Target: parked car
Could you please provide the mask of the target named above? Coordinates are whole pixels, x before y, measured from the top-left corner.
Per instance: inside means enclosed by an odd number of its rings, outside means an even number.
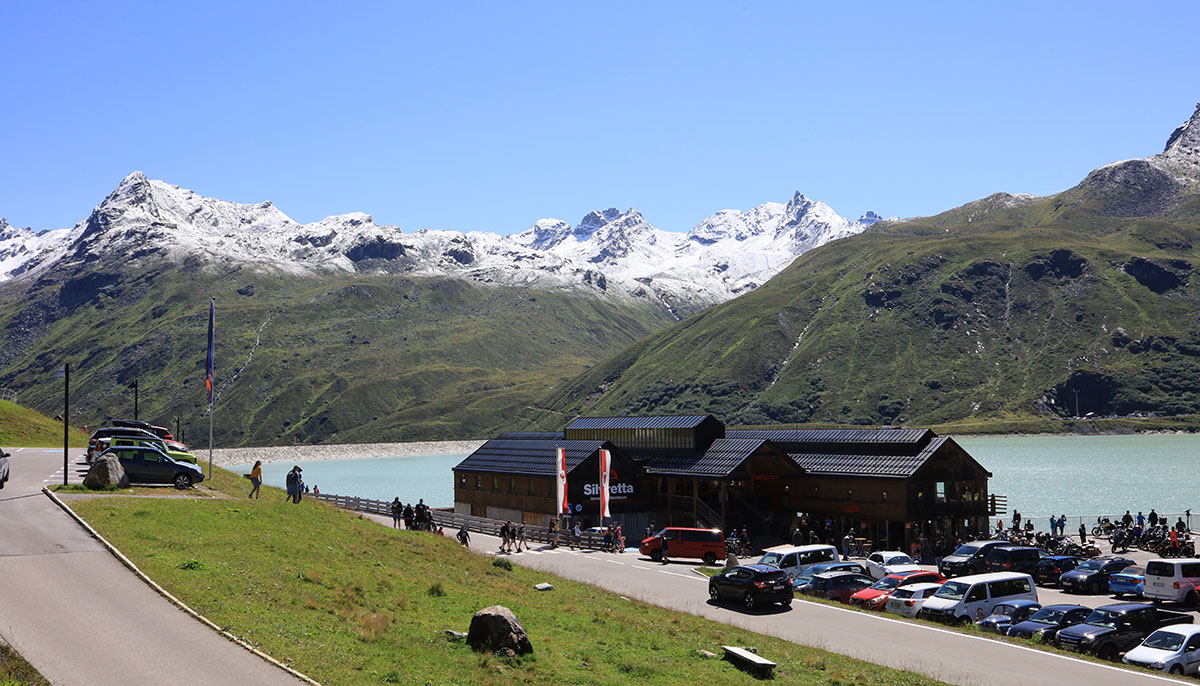
[[[1115,660],[1119,654],[1136,646],[1154,632],[1167,626],[1193,623],[1193,617],[1189,614],[1160,610],[1151,604],[1141,603],[1119,603],[1095,608],[1084,623],[1062,629],[1057,633],[1056,644],[1063,649],[1096,655],[1104,659]]]
[[[1132,559],[1119,557],[1097,557],[1082,561],[1075,569],[1060,576],[1060,586],[1063,591],[1085,592],[1091,594],[1099,594],[1107,591],[1109,579],[1111,575],[1135,564]]]
[[[1179,675],[1196,675],[1200,670],[1200,626],[1177,625],[1164,628],[1154,632],[1139,645],[1124,655],[1123,659],[1125,663]]]
[[[887,612],[910,618],[916,617],[926,599],[932,596],[942,584],[938,583],[919,583],[908,586],[904,586],[894,590],[888,599],[885,608]]]
[[[1038,585],[1057,585],[1062,574],[1073,570],[1082,559],[1076,556],[1048,556],[1039,560],[1032,575]]]
[[[1145,568],[1137,565],[1128,567],[1117,573],[1111,575],[1109,581],[1109,593],[1118,597],[1127,595],[1142,596],[1145,578]]]
[[[1009,628],[1014,624],[1024,621],[1042,608],[1039,602],[1027,600],[1012,600],[996,604],[989,615],[980,620],[975,624],[983,631],[1006,635]]]
[[[129,445],[152,447],[166,454],[175,460],[197,464],[197,459],[192,453],[172,450],[163,439],[156,437],[137,437],[113,436],[100,441],[107,440],[110,446]]]
[[[918,614],[918,618],[954,624],[964,624],[986,617],[998,603],[1013,600],[1022,600],[1038,601],[1037,594],[1032,578],[1027,574],[1007,572],[998,572],[961,577],[947,581],[934,595],[926,601]]]
[[[943,557],[939,563],[939,572],[947,578],[965,575],[984,573],[986,564],[984,556],[991,547],[1011,545],[1008,541],[998,540],[983,540],[963,544],[950,555]]]
[[[157,438],[154,434],[148,432],[137,428],[108,426],[110,427],[103,427],[94,431],[89,438],[88,447],[86,453],[86,459],[89,463],[93,462],[96,457],[104,451],[100,449],[99,443],[100,439],[118,436],[141,438]]]
[[[1190,559],[1155,559],[1147,563],[1146,568],[1143,596],[1157,602],[1165,600],[1184,603],[1193,607],[1200,602],[1200,560]]]
[[[1020,622],[1014,622],[1008,629],[1005,635],[1021,638],[1031,638],[1035,635],[1041,635],[1043,642],[1052,642],[1060,629],[1070,626],[1083,623],[1091,613],[1092,609],[1085,606],[1065,604],[1058,604],[1043,607],[1026,619]]]
[[[836,571],[818,574],[813,577],[803,590],[803,594],[848,603],[851,596],[855,593],[871,585],[876,580],[865,574],[846,571]]]
[[[791,604],[794,594],[786,573],[776,567],[754,564],[733,567],[709,578],[709,594],[713,601],[735,600],[744,604],[747,609],[751,609],[776,602],[786,606]]]
[[[10,453],[5,452],[1,447],[0,449],[0,489],[2,489],[8,480],[10,475],[10,470],[9,461]]]
[[[803,546],[788,546],[768,549],[757,564],[771,565],[783,570],[793,582],[796,577],[807,569],[815,565],[831,562],[835,562],[841,559],[836,548],[830,545],[807,545]]]
[[[993,572],[1010,571],[1022,572],[1032,575],[1036,569],[1037,565],[1045,554],[1039,548],[1027,546],[996,546],[989,549],[984,553],[985,569]]]
[[[816,574],[827,572],[840,571],[850,571],[859,573],[865,575],[865,569],[860,563],[845,561],[838,562],[829,562],[817,564],[809,567],[795,576],[792,580],[794,590],[797,592],[802,592]]]
[[[900,566],[907,565],[908,569],[919,568],[910,556],[900,551],[877,551],[869,554],[866,559],[867,574],[876,579],[880,579],[889,574],[899,571],[907,571]]]
[[[675,527],[667,527],[651,537],[643,540],[639,548],[640,553],[648,556],[655,561],[662,560],[662,542],[665,537],[669,542],[668,558],[689,558],[700,559],[710,565],[726,556],[724,533],[718,529],[706,529]]]
[[[111,454],[116,456],[130,481],[137,483],[173,483],[177,489],[185,489],[204,480],[203,471],[193,464],[174,460],[155,448],[138,446],[113,446],[100,456]]]
[[[882,610],[892,592],[900,587],[917,583],[941,583],[946,580],[938,572],[920,570],[902,572],[887,575],[870,586],[853,594],[850,599],[850,604],[868,610]]]
[[[111,421],[111,425],[115,427],[122,427],[140,429],[164,439],[173,439],[173,436],[166,427],[152,425],[146,422],[137,420],[119,419],[115,419]]]

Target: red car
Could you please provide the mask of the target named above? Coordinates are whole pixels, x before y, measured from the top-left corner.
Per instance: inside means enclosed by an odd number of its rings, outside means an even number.
[[[882,611],[893,591],[902,586],[919,583],[943,583],[947,580],[939,573],[931,571],[909,571],[890,574],[884,577],[870,586],[855,593],[850,598],[850,604],[867,610]]]

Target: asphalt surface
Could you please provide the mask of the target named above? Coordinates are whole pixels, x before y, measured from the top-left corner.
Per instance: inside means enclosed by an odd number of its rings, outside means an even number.
[[[170,684],[181,686],[252,684],[295,686],[304,683],[234,643],[171,604],[127,569],[41,491],[45,483],[62,483],[62,450],[8,448],[11,478],[0,494],[0,635],[53,684],[91,686],[121,686]],[[87,467],[73,450],[76,461],[67,468],[71,483],[80,483]]]
[[[619,554],[538,546],[530,551],[505,555],[513,563],[594,585],[659,606],[687,612],[735,626],[890,667],[914,671],[949,683],[967,685],[1024,686],[1078,684],[1109,686],[1181,682],[1173,678],[1038,650],[1027,646],[907,621],[884,615],[796,600],[788,609],[780,606],[751,611],[735,605],[715,603],[708,598],[706,578],[693,571],[699,561],[684,561],[663,565],[631,552]],[[471,548],[488,556],[497,554],[499,542],[495,537],[471,533]],[[1069,596],[1069,601],[1087,605],[1101,605],[1116,601],[1106,596]],[[1049,603],[1057,591],[1044,595],[1039,587],[1040,602]],[[390,526],[385,517],[374,518]]]

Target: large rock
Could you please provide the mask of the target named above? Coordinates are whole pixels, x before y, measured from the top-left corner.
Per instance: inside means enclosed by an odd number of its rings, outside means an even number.
[[[124,470],[116,456],[110,454],[99,457],[91,466],[83,482],[86,487],[90,489],[123,488],[129,487],[130,482]]]
[[[511,654],[524,654],[531,653],[533,649],[527,635],[520,622],[508,608],[497,605],[476,612],[471,621],[466,641],[475,650],[489,650],[500,653]]]

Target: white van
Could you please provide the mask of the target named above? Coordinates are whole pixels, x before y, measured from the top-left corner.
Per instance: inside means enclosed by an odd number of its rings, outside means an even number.
[[[919,618],[955,624],[963,624],[981,619],[991,614],[995,605],[1004,601],[1023,599],[1037,602],[1037,591],[1031,576],[1023,573],[997,572],[959,577],[945,582],[934,595],[926,600],[918,614]]]
[[[768,549],[758,563],[777,567],[786,572],[789,578],[794,581],[797,575],[814,565],[826,562],[837,562],[841,559],[836,548],[830,545],[808,545],[796,547],[791,546]]]
[[[1193,606],[1200,603],[1200,560],[1183,558],[1171,560],[1165,559],[1156,559],[1148,562],[1145,569],[1145,574],[1143,596],[1150,599],[1183,602]]]

